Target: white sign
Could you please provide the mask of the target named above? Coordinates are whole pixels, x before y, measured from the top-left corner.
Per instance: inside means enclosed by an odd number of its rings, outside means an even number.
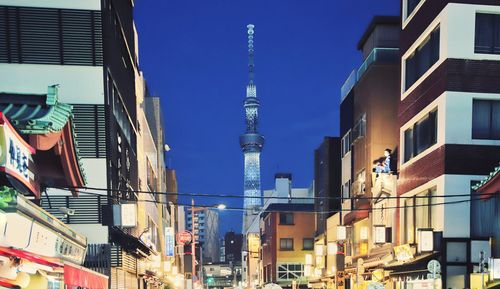
[[[124,204],[120,204],[121,212],[120,211],[121,219],[121,227],[128,228],[136,227],[137,223],[137,214],[136,207],[135,203],[122,203]]]
[[[315,244],[315,255],[318,256],[323,256],[324,254],[324,245],[322,244]]]
[[[345,226],[337,226],[337,240],[346,240],[347,236],[345,235],[347,235],[347,231]]]
[[[419,235],[418,250],[420,252],[432,252],[433,250],[433,231],[431,230],[427,230],[419,229],[418,231]]]
[[[491,267],[491,271],[492,279],[497,280],[495,279],[500,279],[500,259],[496,258],[492,258],[491,260],[490,258]]]
[[[375,244],[382,244],[386,243],[386,228],[385,226],[377,225],[375,226],[374,227],[374,240]]]
[[[364,226],[360,228],[360,239],[363,240],[368,240],[368,227]]]
[[[312,265],[313,261],[313,257],[312,254],[306,254],[305,257],[305,264],[308,265]]]
[[[328,256],[329,255],[336,255],[338,252],[338,247],[337,243],[333,242],[329,242],[327,245]]]

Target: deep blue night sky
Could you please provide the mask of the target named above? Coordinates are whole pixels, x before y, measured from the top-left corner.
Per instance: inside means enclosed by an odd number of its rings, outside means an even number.
[[[273,189],[275,172],[292,172],[294,187],[310,187],[313,177],[313,153],[324,137],[338,135],[340,88],[352,69],[362,63],[362,57],[355,47],[361,35],[374,15],[398,15],[400,5],[398,0],[260,0],[252,1],[230,0],[159,0],[155,1],[136,1],[135,16],[139,37],[140,64],[151,92],[161,96],[166,128],[166,139],[172,150],[168,154],[167,165],[177,170],[179,192],[243,195],[243,160],[238,138],[244,131],[244,116],[243,103],[247,81],[247,53],[246,24],[255,24],[255,76],[258,96],[261,101],[260,118],[260,132],[267,138],[261,157],[262,189]],[[221,234],[231,229],[241,231],[241,212],[221,212]],[[242,207],[243,199],[233,199],[197,198],[196,203],[211,204],[223,202],[229,206]],[[182,198],[180,202],[187,203],[190,199]]]

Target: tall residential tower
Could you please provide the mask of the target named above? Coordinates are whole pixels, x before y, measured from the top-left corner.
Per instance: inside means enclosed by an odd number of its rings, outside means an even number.
[[[244,102],[246,121],[246,133],[240,136],[240,143],[244,156],[244,204],[245,212],[243,216],[243,232],[246,233],[251,220],[251,215],[254,209],[260,208],[261,204],[260,169],[260,155],[264,142],[263,136],[259,134],[257,129],[258,121],[258,109],[260,105],[256,92],[256,86],[254,83],[254,49],[253,45],[254,25],[247,25],[248,31],[249,73],[249,82],[246,91],[246,98]]]

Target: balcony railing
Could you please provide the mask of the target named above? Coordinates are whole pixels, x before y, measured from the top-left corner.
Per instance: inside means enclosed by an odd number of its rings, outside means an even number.
[[[353,70],[341,88],[341,100],[344,100],[349,93],[355,85],[362,77],[363,75],[373,63],[394,63],[399,61],[399,48],[374,48],[365,60],[358,69]]]

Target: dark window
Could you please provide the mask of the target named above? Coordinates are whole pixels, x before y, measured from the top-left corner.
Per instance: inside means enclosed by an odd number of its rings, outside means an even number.
[[[293,213],[280,213],[279,218],[280,216],[280,225],[293,225],[294,223]]]
[[[313,250],[314,244],[314,239],[312,238],[304,238],[303,241],[303,250]]]
[[[407,17],[412,13],[421,0],[407,0]]]
[[[407,129],[404,133],[404,150],[405,162],[409,160],[422,152],[437,142],[437,110],[434,110],[426,116],[413,125],[413,127]]]
[[[500,54],[500,15],[496,14],[489,14],[480,13],[476,14],[475,37],[475,53],[496,54]]]
[[[88,10],[41,8],[0,6],[0,63],[60,64],[98,66],[103,65],[101,12]]]
[[[412,55],[406,59],[405,63],[406,65],[406,71],[405,75],[406,83],[405,88],[407,89],[417,81],[431,66],[437,62],[439,58],[439,53],[440,29],[438,26],[423,43],[420,47],[418,47]]]
[[[491,139],[500,140],[500,101],[490,100],[474,100],[473,103],[472,131],[472,139]]]
[[[281,238],[280,241],[280,250],[293,250],[293,238]]]

